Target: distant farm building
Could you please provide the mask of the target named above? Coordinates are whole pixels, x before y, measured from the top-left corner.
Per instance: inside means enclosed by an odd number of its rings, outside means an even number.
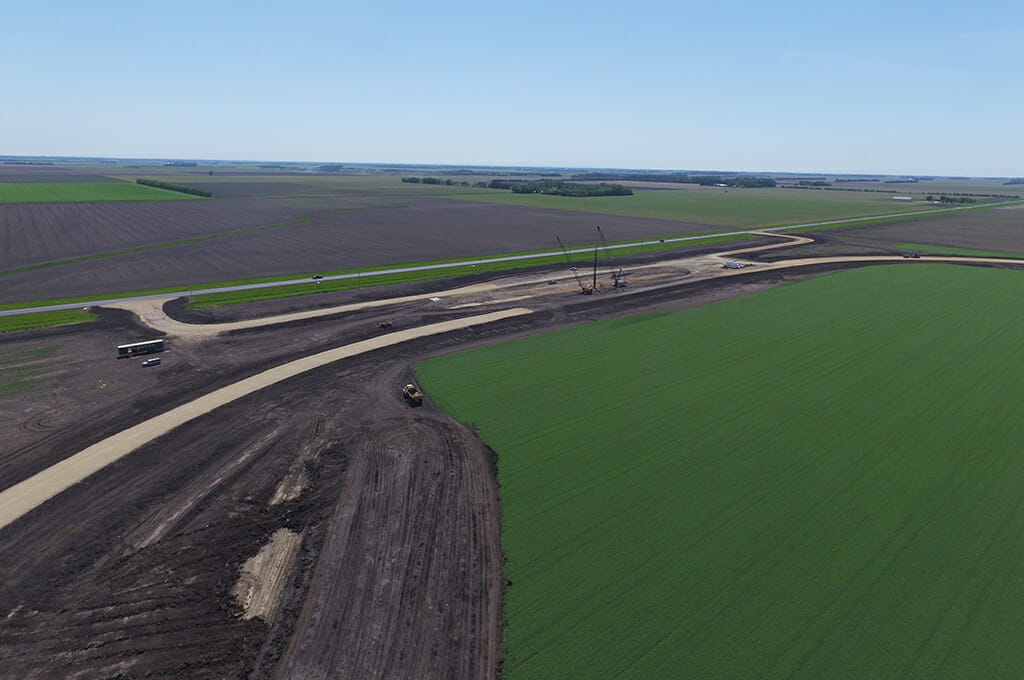
[[[908,196],[893,196],[891,200],[905,202],[909,202],[913,200],[912,197]]]

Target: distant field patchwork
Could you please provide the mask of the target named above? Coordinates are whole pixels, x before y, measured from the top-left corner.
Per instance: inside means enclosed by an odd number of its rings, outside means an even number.
[[[1024,272],[939,265],[897,265],[842,272],[678,314],[605,321],[429,361],[416,368],[428,394],[460,420],[474,424],[498,454],[506,556],[506,678],[806,678],[1021,677],[1024,673],[1024,578],[1024,455],[1024,384],[1014,370],[1024,338]]]
[[[465,200],[533,207],[694,222],[720,226],[738,226],[761,227],[812,222],[850,217],[890,214],[929,209],[930,205],[921,202],[899,203],[891,201],[891,194],[877,193],[833,192],[793,189],[728,189],[703,187],[660,190],[637,190],[633,196],[578,198],[504,192],[489,192],[469,194],[455,197]]]
[[[188,200],[198,198],[186,194],[132,183],[104,182],[0,182],[0,204],[23,203],[55,203],[121,201]]]

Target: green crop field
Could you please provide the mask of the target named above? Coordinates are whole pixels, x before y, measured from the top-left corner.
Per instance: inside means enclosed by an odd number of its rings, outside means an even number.
[[[660,190],[636,190],[633,196],[620,196],[577,198],[492,191],[453,197],[467,200],[514,205],[683,221],[722,226],[761,227],[794,224],[851,217],[891,214],[928,209],[933,207],[921,202],[899,203],[891,201],[891,194],[787,189],[754,189],[687,188]]]
[[[0,182],[0,204],[21,203],[56,203],[79,202],[129,201],[178,200],[192,200],[198,197],[176,192],[132,183],[108,182],[91,183],[87,182],[52,183],[20,182]]]
[[[498,453],[507,564],[505,678],[948,678],[1024,676],[1024,552],[1024,383],[1016,373],[1024,337],[1024,272],[918,264],[867,268],[816,278],[687,312],[599,322],[428,361],[415,369],[428,395],[463,422],[472,423]]]
[[[31,313],[26,314],[0,317],[0,333],[13,331],[90,322],[96,319],[96,314],[82,310],[74,309]]]

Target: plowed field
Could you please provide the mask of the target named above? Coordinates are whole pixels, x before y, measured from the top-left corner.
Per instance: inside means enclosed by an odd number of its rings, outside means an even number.
[[[336,210],[308,209],[293,201],[193,201],[168,204],[133,204],[0,206],[0,267],[7,268],[223,234],[218,238],[76,262],[2,276],[0,303],[118,292],[332,270],[557,248],[556,235],[569,245],[591,245],[597,238],[595,223],[616,239],[652,238],[709,231],[705,225],[627,217],[599,216],[565,211],[510,207],[415,197],[396,207],[392,199],[378,207]],[[293,221],[303,215],[308,221],[277,229],[259,230],[255,228]]]

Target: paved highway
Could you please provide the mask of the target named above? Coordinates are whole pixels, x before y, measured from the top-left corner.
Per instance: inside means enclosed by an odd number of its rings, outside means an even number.
[[[759,229],[749,229],[656,240],[646,240],[607,246],[608,249],[618,249],[662,243],[675,243],[730,236],[753,235],[757,232],[769,232],[852,223],[874,220],[966,210],[1019,202],[1015,201],[1005,201],[1000,203],[957,207],[832,220]],[[504,256],[457,262],[392,268],[381,270],[324,276],[321,280],[325,281],[358,278],[362,276],[394,274],[430,270],[440,270],[472,264],[481,264],[534,259],[558,255],[552,252]],[[74,309],[90,306],[102,306],[125,302],[166,298],[187,294],[183,292],[176,294],[163,293],[135,296],[119,297],[83,302],[40,306],[0,311],[0,317],[40,312]],[[197,288],[189,291],[189,295],[231,292],[297,284],[306,284],[312,280],[308,277],[297,279],[219,287]],[[585,248],[569,249],[569,253],[577,254],[593,252],[593,245]]]

